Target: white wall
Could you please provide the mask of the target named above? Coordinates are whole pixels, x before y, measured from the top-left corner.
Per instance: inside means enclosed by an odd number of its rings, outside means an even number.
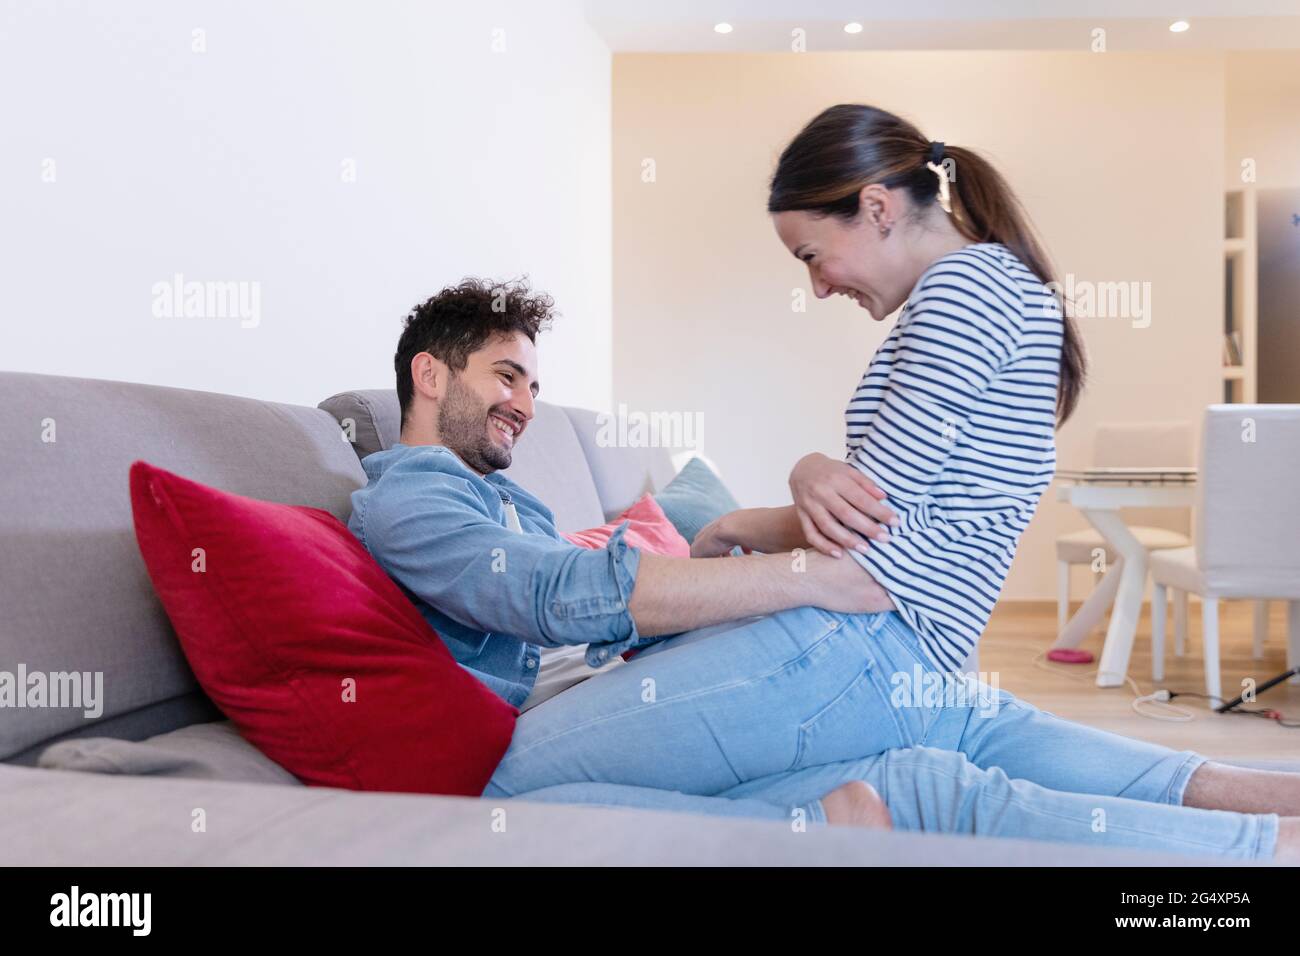
[[[1041,230],[1060,271],[1091,282],[1151,282],[1151,322],[1143,329],[1126,319],[1094,318],[1080,322],[1092,363],[1092,380],[1075,417],[1057,436],[1061,467],[1086,465],[1094,426],[1100,422],[1193,419],[1220,394],[1224,121],[1223,55],[1002,52],[614,55],[614,398],[635,410],[679,410],[703,413],[706,450],[744,506],[786,503],[789,466],[809,450],[843,455],[843,408],[886,330],[847,300],[809,301],[806,313],[792,312],[792,290],[808,288],[807,272],[780,244],[765,213],[766,187],[781,148],[818,111],[837,102],[865,102],[905,114],[932,138],[985,151],[1010,181]],[[1004,595],[1042,600],[1054,595],[1054,536],[1087,526],[1083,518],[1048,492],[1022,542]],[[655,183],[642,181],[643,160],[655,160]]]
[[[0,84],[5,100],[0,168],[0,269],[5,273],[0,368],[156,383],[310,404],[344,388],[392,386],[392,357],[403,316],[412,305],[468,273],[501,277],[524,273],[555,297],[562,316],[539,342],[544,399],[603,407],[610,397],[610,55],[573,2],[476,4],[435,2],[155,2],[10,4],[0,14]],[[189,280],[260,282],[261,321],[154,317],[152,285],[177,273]],[[206,53],[192,51],[194,29],[206,31]],[[494,28],[504,29],[505,52],[493,52]],[[356,182],[342,181],[347,159],[355,160]],[[55,182],[42,182],[46,158],[54,160]]]

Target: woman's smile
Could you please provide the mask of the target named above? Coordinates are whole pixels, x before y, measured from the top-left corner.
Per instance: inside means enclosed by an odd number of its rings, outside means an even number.
[[[845,296],[853,300],[862,308],[868,311],[874,318],[874,314],[871,309],[868,303],[866,294],[857,290],[850,288],[839,288],[835,290],[834,294]]]

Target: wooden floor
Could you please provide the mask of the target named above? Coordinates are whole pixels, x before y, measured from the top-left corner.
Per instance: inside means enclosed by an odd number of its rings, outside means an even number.
[[[1158,743],[1176,749],[1192,749],[1211,757],[1300,761],[1300,727],[1289,729],[1259,717],[1214,714],[1202,698],[1180,698],[1172,702],[1195,714],[1190,722],[1175,723],[1141,717],[1131,709],[1135,695],[1131,687],[1098,688],[1094,676],[1103,641],[1101,631],[1090,636],[1081,647],[1095,654],[1091,664],[1066,665],[1040,660],[1038,668],[1032,660],[1051,645],[1057,627],[1055,605],[1045,602],[1003,603],[998,606],[980,644],[980,670],[997,676],[1000,687],[1053,714],[1113,732]],[[1253,610],[1250,601],[1220,602],[1221,677],[1223,692],[1229,698],[1241,692],[1241,679],[1250,676],[1259,683],[1286,670],[1286,635],[1285,604],[1271,602],[1269,632],[1262,660],[1252,659]],[[1184,658],[1173,654],[1172,613],[1167,625],[1165,673],[1159,687],[1205,694],[1199,604],[1194,602],[1189,607],[1189,636]],[[1145,694],[1157,689],[1151,678],[1150,606],[1146,606],[1138,629],[1128,674]],[[1252,706],[1280,710],[1288,719],[1300,722],[1300,686],[1282,683],[1261,694]]]

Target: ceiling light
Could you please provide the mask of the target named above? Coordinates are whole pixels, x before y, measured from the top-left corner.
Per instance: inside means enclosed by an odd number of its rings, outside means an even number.
[[[1170,32],[1179,33],[1187,31],[1190,27],[1189,23],[1184,20],[1180,20],[1171,24],[1169,28]]]
[[[714,25],[714,31],[720,34],[726,34],[731,33],[733,28],[731,24],[725,22],[721,22]]]
[[[857,34],[862,32],[863,28],[862,24],[858,22],[849,22],[844,27],[844,32],[851,34]]]

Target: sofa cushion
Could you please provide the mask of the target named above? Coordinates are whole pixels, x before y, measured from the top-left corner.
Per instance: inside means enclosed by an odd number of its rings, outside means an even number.
[[[93,717],[76,707],[29,707],[5,710],[0,718],[0,760],[32,762],[54,738],[112,736],[140,740],[219,715],[199,690],[141,562],[132,527],[127,471],[139,457],[215,486],[261,499],[320,507],[346,521],[352,491],[366,482],[364,473],[332,417],[320,409],[184,389],[61,376],[0,372],[0,407],[5,409],[0,434],[0,494],[8,505],[0,508],[0,661],[0,669],[12,671],[22,663],[30,673],[77,672],[103,680],[102,713]]]
[[[565,410],[588,463],[604,516],[608,519],[630,507],[644,494],[658,492],[670,482],[676,473],[670,448],[611,440],[611,430],[617,435],[617,429],[611,429],[611,415],[587,409],[565,406]]]
[[[59,742],[45,749],[37,763],[40,768],[113,774],[212,779],[239,782],[299,785],[300,781],[245,740],[230,720],[196,724],[138,742],[109,738],[86,738]]]
[[[703,527],[722,515],[738,509],[739,505],[714,471],[700,457],[691,459],[664,489],[654,496],[668,518],[687,541],[691,543]]]
[[[250,743],[307,784],[356,789],[479,795],[509,744],[517,711],[459,666],[426,621],[344,525],[326,511],[260,501],[216,490],[138,461],[131,467],[130,486],[137,538],[145,563],[199,683]]]
[[[359,460],[377,451],[388,449],[399,440],[401,428],[400,409],[395,389],[355,389],[335,394],[319,403],[318,407],[330,413],[342,428],[345,440],[349,441]]]
[[[562,533],[565,539],[582,547],[593,549],[604,548],[618,527],[625,521],[630,523],[623,540],[630,546],[642,548],[652,554],[680,557],[690,557],[690,544],[681,536],[652,496],[647,494],[629,508],[609,522],[601,526],[583,531]]]

